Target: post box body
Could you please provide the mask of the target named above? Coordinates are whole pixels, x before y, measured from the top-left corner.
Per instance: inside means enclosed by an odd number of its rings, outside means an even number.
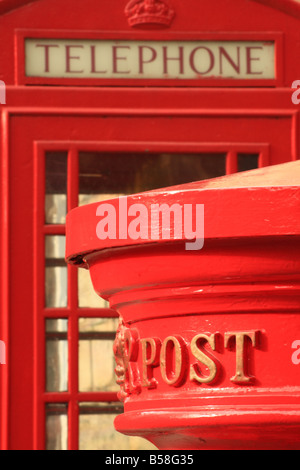
[[[125,402],[125,413],[116,418],[115,425],[119,432],[146,437],[160,449],[300,449],[300,376],[299,372],[300,326],[299,316],[300,302],[299,282],[300,278],[300,161],[251,172],[127,197],[128,208],[136,201],[150,209],[152,204],[166,204],[165,209],[173,204],[204,204],[204,246],[197,250],[186,250],[187,239],[150,240],[113,239],[99,240],[95,234],[99,216],[98,203],[76,209],[67,216],[67,257],[70,262],[89,269],[94,288],[119,313],[120,322],[114,346],[117,380],[120,385],[119,397]],[[111,204],[117,208],[118,200],[111,200]],[[159,229],[161,236],[163,227],[161,218]],[[128,218],[128,227],[133,219]]]

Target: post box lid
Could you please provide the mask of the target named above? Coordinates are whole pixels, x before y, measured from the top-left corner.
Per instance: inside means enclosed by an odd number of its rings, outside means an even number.
[[[236,239],[254,237],[267,237],[300,236],[300,161],[283,164],[217,178],[165,188],[113,199],[76,208],[67,215],[66,230],[66,260],[70,263],[86,267],[85,257],[89,254],[103,250],[141,245],[168,243],[188,239],[183,230],[181,238],[171,228],[168,239],[160,237],[162,230],[162,218],[160,217],[155,239],[150,236],[141,239],[131,238],[128,233],[124,233],[134,218],[130,212],[125,214],[120,212],[138,203],[149,211],[155,204],[169,209],[175,204],[185,207],[190,204],[193,209],[197,205],[204,205],[204,240]],[[109,207],[112,207],[111,218],[105,222],[115,223],[115,234],[105,239],[100,239],[97,230],[98,222],[108,216]],[[141,225],[149,221],[142,217],[138,219]]]

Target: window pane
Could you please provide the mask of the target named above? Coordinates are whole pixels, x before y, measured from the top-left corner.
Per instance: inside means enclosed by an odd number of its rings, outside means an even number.
[[[54,260],[59,260],[63,261],[63,264],[66,265],[64,258],[65,258],[65,242],[66,244],[65,236],[60,236],[62,235],[56,236],[57,235],[53,236],[46,236],[45,239],[45,255],[47,260],[56,259]],[[60,263],[56,263],[56,265],[58,264]]]
[[[116,383],[115,375],[114,371],[115,367],[115,361],[113,351],[113,344],[115,337],[115,330],[117,327],[117,319],[81,319],[79,323],[79,388],[80,392],[95,391],[118,391],[119,387]]]
[[[46,163],[45,167],[46,176],[45,213],[45,222],[48,224],[64,224],[67,210],[67,152],[46,152]]]
[[[79,340],[79,388],[80,392],[93,391],[118,391],[119,389],[118,384],[117,386],[114,372],[115,364],[113,353],[113,340]]]
[[[63,392],[68,390],[68,344],[67,335],[68,321],[64,319],[52,320],[54,319],[46,320],[46,392]]]
[[[247,171],[258,168],[258,161],[259,155],[257,154],[245,154],[242,153],[238,154],[238,171],[240,172]]]
[[[47,404],[46,407],[46,450],[67,450],[68,434],[68,419],[67,412],[68,412],[66,404]]]
[[[116,331],[118,326],[119,321],[118,318],[80,318],[79,321],[79,332],[81,333],[98,332],[111,332],[115,334]]]
[[[68,320],[66,319],[47,319],[46,322],[46,333],[67,333],[68,331]]]
[[[153,189],[221,176],[226,174],[226,154],[213,153],[209,154],[158,154],[142,153],[138,154],[130,153],[97,153],[81,152],[79,155],[80,177],[79,181],[80,195],[79,201],[81,205],[102,200],[120,195],[126,195]]]
[[[78,269],[78,304],[80,308],[109,308],[109,302],[101,298],[95,291],[92,285],[92,281],[91,280],[89,271],[85,269]]]
[[[100,403],[90,404],[82,403],[80,406],[79,433],[79,450],[147,450],[156,449],[156,447],[144,439],[136,437],[129,437],[115,431],[114,425],[113,423],[116,416],[123,411],[121,403]]]
[[[45,283],[45,304],[46,308],[62,308],[67,307],[67,267],[51,267],[46,268]]]
[[[45,236],[45,254],[46,258],[45,263],[46,267],[45,278],[45,306],[48,308],[62,308],[67,306],[67,266],[64,258],[65,254],[65,236]]]

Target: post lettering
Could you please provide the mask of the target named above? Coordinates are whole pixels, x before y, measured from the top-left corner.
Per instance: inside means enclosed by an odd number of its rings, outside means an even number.
[[[153,377],[153,368],[159,365],[160,354],[161,342],[159,338],[146,338],[140,340],[141,347],[142,351],[142,386],[151,389],[157,387],[157,381]]]
[[[236,351],[236,374],[230,379],[233,383],[242,384],[246,384],[252,381],[254,377],[247,376],[245,372],[245,356],[246,346],[245,342],[246,338],[250,339],[254,347],[256,347],[256,337],[257,331],[251,331],[249,332],[231,332],[225,333],[225,348],[228,348],[230,340],[233,338],[235,339]]]
[[[229,380],[238,385],[253,385],[255,377],[251,376],[247,367],[253,354],[252,347],[256,348],[261,331],[237,331],[227,332],[222,335],[218,332],[214,333],[202,333],[198,334],[187,341],[180,335],[167,336],[164,340],[157,337],[148,337],[140,339],[138,330],[125,327],[123,320],[119,326],[114,344],[114,351],[117,365],[116,369],[117,381],[121,388],[119,396],[122,400],[132,394],[141,393],[143,387],[152,390],[158,388],[161,379],[166,384],[173,387],[179,387],[188,380],[197,384],[212,386],[218,380],[228,379],[226,374],[222,375],[222,364],[219,358],[226,350],[235,351],[235,375]],[[296,349],[292,357],[293,364],[298,365],[300,361],[300,339],[292,343],[292,348]],[[225,349],[221,348],[221,339]],[[210,351],[216,351],[215,355]]]
[[[191,351],[194,357],[201,363],[209,370],[209,376],[204,376],[201,371],[197,363],[190,365],[190,379],[198,382],[207,384],[211,383],[215,380],[218,371],[216,362],[205,354],[200,348],[202,343],[207,342],[213,351],[216,349],[215,333],[209,336],[204,334],[199,334],[192,339],[191,344]]]
[[[164,381],[169,385],[175,386],[179,386],[182,382],[185,376],[185,370],[187,358],[186,344],[184,340],[181,336],[168,336],[163,342],[161,347],[160,360],[161,374]]]

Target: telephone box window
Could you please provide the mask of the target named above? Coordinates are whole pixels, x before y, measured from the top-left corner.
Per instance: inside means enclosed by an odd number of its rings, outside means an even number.
[[[47,404],[46,407],[46,450],[67,450],[68,446],[68,408],[67,404]]]
[[[178,154],[164,153],[160,154],[148,153],[115,153],[79,152],[79,205],[82,205],[112,198],[122,195],[126,195],[159,188],[222,176],[226,174],[226,153]]]
[[[126,450],[130,449],[139,450],[148,450],[153,449],[157,450],[156,447],[142,439],[137,437],[126,436],[116,432],[113,423],[116,416],[123,412],[123,406],[120,402],[102,403],[86,403],[82,402],[79,407],[80,411],[79,422],[79,450]]]
[[[115,431],[113,424],[113,422],[116,416],[123,411],[123,407],[119,403],[109,404],[101,404],[97,403],[93,404],[89,404],[81,403],[80,406],[79,429],[79,450],[111,450],[116,449],[121,450],[120,445],[120,438]]]
[[[238,156],[238,172],[248,171],[254,169],[258,168],[259,164],[259,155],[257,154],[249,154],[239,153]]]
[[[97,295],[94,290],[90,288],[91,284],[90,276],[88,270],[83,270],[78,270],[78,302],[79,308],[109,308],[109,303]]]
[[[105,392],[118,392],[118,386],[116,383],[114,374],[115,362],[113,352],[113,344],[115,337],[115,333],[117,326],[117,319],[103,318],[82,318],[79,322],[79,392],[94,392],[98,391]]]
[[[46,308],[62,308],[67,306],[67,297],[66,293],[67,289],[67,267],[46,267],[46,278],[45,282],[46,292]]]
[[[153,449],[153,445],[139,438],[124,436],[114,431],[113,419],[122,411],[122,406],[117,400],[118,387],[114,371],[116,365],[113,352],[113,345],[118,324],[117,313],[109,309],[109,303],[95,294],[90,287],[90,277],[88,271],[74,269],[65,263],[65,229],[66,213],[77,206],[153,189],[221,176],[233,168],[237,168],[237,151],[224,148],[218,151],[210,150],[197,153],[156,153],[148,151],[133,153],[125,152],[81,151],[73,147],[67,151],[45,151],[45,215],[39,236],[44,238],[44,254],[45,294],[43,319],[38,320],[41,330],[45,332],[43,349],[45,354],[45,371],[39,371],[39,389],[46,408],[45,446],[49,450],[72,449]]]
[[[68,390],[68,342],[67,338],[68,328],[68,320],[64,319],[47,319],[46,322],[46,392],[64,392]]]
[[[64,259],[65,247],[65,236],[55,235],[57,236],[45,236],[45,254],[46,258],[45,263],[45,304],[46,308],[62,308],[67,306],[67,267]]]
[[[79,318],[79,329],[80,333],[90,333],[91,336],[93,332],[94,333],[106,332],[110,333],[113,332],[114,334],[117,329],[119,320],[116,318],[104,318],[98,317],[100,318]]]
[[[45,179],[46,188],[45,201],[45,220],[46,224],[64,224],[67,211],[67,152],[46,152],[45,165],[46,178]]]

